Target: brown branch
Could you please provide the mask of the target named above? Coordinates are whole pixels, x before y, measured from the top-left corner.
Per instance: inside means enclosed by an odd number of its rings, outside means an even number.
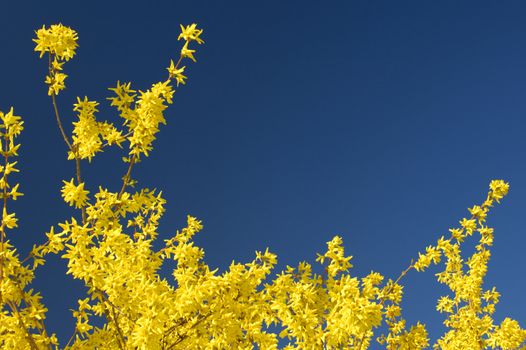
[[[109,296],[108,298],[104,298],[104,299],[112,308],[117,310],[117,311],[131,322],[135,324],[138,321],[133,319],[121,310],[119,307],[109,300]],[[97,291],[99,294],[103,295],[104,292],[99,289],[94,287]]]
[[[15,304],[11,301],[6,301],[7,304],[15,314],[19,321],[23,329],[25,330],[27,339],[29,343],[32,350],[38,350],[38,348],[31,334],[25,325],[21,315],[20,314]]]
[[[120,336],[119,342],[119,346],[122,350],[126,349],[126,341],[122,331],[119,325],[117,316],[115,312],[115,309],[133,323],[137,323],[125,314],[116,306],[105,296],[103,291],[95,287],[93,287],[100,297],[99,299],[103,302],[104,311],[107,319],[114,322],[119,338]],[[111,306],[111,316],[108,310],[105,304],[106,303]],[[122,346],[120,342],[120,341],[122,341]]]
[[[120,327],[118,321],[117,317],[115,313],[115,309],[114,307],[110,305],[111,307],[111,311],[114,322],[118,333],[123,343],[124,348],[126,348],[126,342],[124,336]]]
[[[76,173],[77,183],[79,186],[82,181],[81,176],[80,159],[78,153],[76,149],[69,140],[66,134],[62,124],[56,100],[56,94],[53,92],[51,95],[52,102],[54,110],[56,121],[60,131],[63,139],[67,146],[69,150],[73,155],[75,160]],[[49,74],[57,74],[51,64],[51,54],[49,54]],[[82,216],[82,221],[84,225],[86,220],[86,215],[85,208],[81,208]]]
[[[186,339],[189,336],[186,334],[180,335],[178,332],[177,335],[178,339],[173,343],[166,348],[168,350],[172,349],[174,347]],[[210,311],[209,313],[203,316],[199,319],[193,324],[189,327],[191,329],[198,325],[200,323],[205,319],[209,317],[212,313]],[[164,340],[163,341],[163,349],[165,349],[164,344],[165,346]],[[164,338],[164,334],[163,337]]]
[[[0,230],[1,239],[0,237],[0,285],[4,277],[3,276],[4,254],[5,230],[5,224],[2,219]],[[7,174],[4,173],[4,180],[5,182],[3,190],[3,213],[7,211]],[[4,171],[7,167],[8,161],[8,154],[7,149],[8,145],[7,134],[5,134],[4,137],[5,141],[4,152]],[[0,293],[0,304],[2,304],[3,297],[1,290]],[[7,128],[5,131],[7,132]]]
[[[114,324],[115,324],[118,335],[117,339],[120,350],[124,350],[126,346],[125,340],[121,330],[120,329],[117,319],[112,317],[109,312],[107,307],[106,306],[103,301],[104,312],[108,321],[112,321],[113,319]],[[101,295],[102,300],[104,301],[105,299],[103,295]]]
[[[72,335],[69,339],[66,345],[65,344],[65,348],[67,348],[73,339],[74,337],[77,333],[77,328],[76,326]]]

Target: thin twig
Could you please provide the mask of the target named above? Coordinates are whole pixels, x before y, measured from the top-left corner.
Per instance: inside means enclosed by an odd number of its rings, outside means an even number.
[[[56,100],[56,96],[54,92],[51,95],[52,102],[54,110],[56,121],[64,141],[68,147],[69,151],[73,154],[75,161],[77,184],[79,186],[82,182],[81,176],[80,159],[78,153],[76,149],[69,140],[64,130],[61,120]],[[51,54],[49,54],[49,74],[54,74],[56,73],[51,64]],[[81,210],[82,214],[82,221],[85,225],[86,218],[86,214],[84,206]]]
[[[66,345],[65,344],[65,348],[67,348],[73,339],[74,337],[77,333],[77,328],[76,326],[72,335],[69,339]]]
[[[4,254],[5,229],[5,224],[2,219],[0,230],[1,239],[0,237],[0,285],[4,277],[3,276]],[[4,177],[3,200],[3,213],[6,213],[7,203],[7,174],[4,173]],[[8,168],[7,167],[8,161],[8,154],[7,149],[8,145],[7,140],[7,134],[4,135],[5,141],[4,152],[4,169]],[[2,303],[3,297],[0,289],[0,306]],[[7,128],[5,131],[7,132]]]

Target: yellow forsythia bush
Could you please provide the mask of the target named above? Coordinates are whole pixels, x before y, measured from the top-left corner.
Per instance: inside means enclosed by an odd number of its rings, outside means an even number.
[[[508,318],[496,325],[491,317],[500,296],[495,288],[484,290],[483,284],[494,236],[493,228],[486,226],[486,218],[492,206],[507,194],[510,185],[501,180],[491,181],[487,195],[482,203],[469,209],[469,215],[416,258],[397,278],[387,279],[376,271],[360,279],[351,275],[351,256],[345,256],[342,239],[337,236],[327,243],[327,251],[315,259],[326,268],[322,275],[313,274],[311,264],[302,261],[296,268],[291,267],[271,278],[270,274],[278,259],[269,251],[257,252],[254,261],[245,264],[233,263],[225,273],[219,274],[203,262],[204,250],[194,245],[193,236],[203,228],[200,220],[188,216],[187,226],[170,239],[157,251],[152,249],[165,202],[160,192],[146,188],[134,189],[131,171],[150,152],[160,125],[165,123],[163,112],[172,102],[174,85],[186,84],[184,60],[195,60],[195,44],[202,44],[202,31],[194,24],[183,27],[178,39],[184,42],[177,61],[170,60],[167,80],[152,84],[146,91],[132,89],[131,83],[117,83],[109,100],[123,120],[120,125],[96,120],[98,102],[79,97],[73,107],[76,117],[71,135],[65,130],[57,105],[57,97],[64,88],[67,76],[64,72],[65,63],[74,57],[77,46],[77,33],[71,28],[58,24],[36,30],[35,50],[48,61],[49,71],[45,79],[59,129],[69,152],[68,157],[76,164],[76,173],[63,181],[62,198],[78,211],[78,215],[49,229],[44,244],[35,245],[28,256],[22,259],[7,237],[17,226],[17,217],[9,209],[9,202],[22,195],[11,177],[16,172],[17,138],[23,130],[23,122],[12,110],[0,113],[0,152],[2,156],[0,185],[3,201],[0,250],[0,349],[271,349],[366,349],[375,341],[390,349],[422,349],[430,346],[427,332],[424,324],[406,325],[400,305],[403,295],[402,279],[410,270],[423,271],[432,264],[443,264],[444,269],[437,276],[438,282],[449,287],[450,292],[438,300],[436,310],[444,315],[447,332],[432,346],[437,349],[526,349],[526,332],[517,321]],[[78,300],[78,309],[73,312],[75,330],[68,342],[60,345],[55,335],[45,328],[46,309],[39,294],[29,287],[38,266],[44,264],[47,254],[58,254],[67,261],[68,273],[88,286],[87,296]],[[81,166],[108,147],[121,147],[128,168],[119,191],[101,187],[92,193],[81,177]],[[175,286],[158,273],[165,260],[175,260]],[[478,243],[472,256],[463,257],[462,250],[465,237],[478,235]],[[94,318],[103,318],[103,326],[94,326]]]

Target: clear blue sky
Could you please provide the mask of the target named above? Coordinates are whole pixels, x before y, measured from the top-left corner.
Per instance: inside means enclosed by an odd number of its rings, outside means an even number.
[[[20,228],[10,236],[24,256],[34,242],[41,242],[50,226],[68,219],[73,213],[60,198],[61,180],[73,177],[73,164],[65,159],[65,147],[56,128],[44,81],[46,65],[33,50],[34,29],[59,22],[78,30],[80,47],[77,57],[65,65],[68,89],[58,97],[67,124],[74,119],[71,108],[76,96],[87,96],[102,103],[117,80],[130,81],[141,90],[165,77],[169,58],[177,58],[179,25],[196,22],[205,30],[196,63],[188,67],[189,84],[177,90],[174,104],[166,113],[168,125],[162,128],[153,154],[133,171],[140,185],[162,189],[168,204],[160,232],[162,240],[183,226],[187,213],[202,219],[206,228],[195,240],[205,249],[208,265],[224,269],[233,260],[247,262],[267,246],[279,256],[279,268],[305,260],[312,262],[334,235],[342,235],[347,252],[354,256],[354,275],[362,276],[373,270],[394,278],[406,267],[411,259],[468,214],[466,208],[483,200],[491,179],[501,178],[511,183],[510,195],[490,214],[489,223],[495,227],[496,236],[486,287],[496,285],[502,296],[496,315],[497,322],[510,315],[526,326],[524,246],[526,242],[523,225],[526,199],[526,20],[525,1],[444,1],[171,1],[144,3],[109,1],[62,1],[2,2],[0,28],[0,111],[12,106],[25,120],[18,179],[25,195],[13,205],[20,219]],[[84,287],[65,274],[65,261],[54,257],[40,271],[34,285],[43,295],[48,309],[48,330],[57,333],[64,344],[74,326],[70,311]],[[433,342],[440,334],[442,318],[435,310],[436,298],[447,291],[434,280],[432,269],[425,275],[410,274],[406,280],[405,308],[408,321],[427,323]],[[83,167],[88,188],[94,190],[100,183],[115,188],[124,171],[118,151],[103,154]],[[99,119],[117,120],[115,110],[102,106]]]

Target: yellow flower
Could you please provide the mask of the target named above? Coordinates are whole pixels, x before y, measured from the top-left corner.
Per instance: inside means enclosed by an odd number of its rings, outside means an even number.
[[[63,180],[64,185],[61,190],[64,201],[70,205],[79,208],[83,207],[87,203],[89,191],[84,190],[84,183],[79,184],[75,186],[73,178],[70,182]]]
[[[496,200],[498,204],[499,202],[500,204],[499,200],[503,198],[508,192],[509,188],[509,184],[504,182],[503,180],[492,180],[490,184],[491,194],[492,198]]]
[[[61,71],[63,69],[62,67],[64,63],[65,62],[59,62],[56,57],[52,62],[52,68],[57,71]]]
[[[198,37],[203,33],[203,29],[198,29],[196,28],[197,24],[193,23],[193,24],[186,26],[180,25],[181,29],[181,33],[178,38],[178,40],[183,39],[187,41],[187,42],[193,40],[200,44],[204,43],[204,41]]]
[[[54,73],[56,74],[46,76],[45,83],[49,85],[48,92],[48,96],[57,95],[61,90],[65,89],[65,84],[64,82],[67,76],[66,74],[62,73]]]
[[[9,197],[10,195],[12,199],[15,200],[20,196],[23,196],[23,193],[19,192],[18,193],[19,184],[16,184],[11,190],[9,193]]]
[[[19,220],[15,217],[15,213],[9,214],[8,215],[4,206],[3,212],[2,223],[2,224],[9,228],[10,229],[17,227],[17,220]]]
[[[73,132],[73,145],[75,152],[70,152],[68,159],[74,159],[76,155],[82,159],[88,158],[89,162],[95,154],[101,150],[102,142],[99,135],[100,131],[100,125],[95,118],[95,113],[99,111],[97,110],[98,103],[95,101],[89,101],[87,97],[82,100],[77,96],[77,103],[74,104],[73,110],[78,113],[78,121],[73,122],[74,127]]]
[[[453,229],[449,229],[449,230],[451,233],[452,237],[456,239],[457,241],[461,242],[463,241],[465,237],[464,236],[464,231],[461,229],[455,228]]]
[[[185,69],[185,65],[181,68],[177,69],[174,64],[173,60],[170,60],[170,67],[167,68],[168,72],[169,72],[170,78],[175,78],[177,83],[178,87],[180,83],[184,85],[187,78],[186,76],[182,74]]]
[[[450,313],[453,311],[454,301],[447,296],[444,296],[439,299],[439,300],[436,307],[437,311],[442,312],[440,313],[445,312]]]
[[[129,110],[130,106],[134,101],[136,94],[133,94],[137,91],[131,89],[131,83],[120,84],[118,80],[116,88],[108,88],[112,91],[118,96],[116,97],[106,98],[111,101],[111,106],[116,106],[117,110],[121,112]]]
[[[195,51],[196,50],[192,50],[188,49],[188,42],[189,44],[188,40],[184,45],[182,49],[181,50],[181,56],[183,57],[187,57],[191,59],[192,61],[196,62],[196,60],[193,54]]]
[[[54,25],[51,25],[48,29],[44,26],[35,32],[38,37],[32,40],[37,44],[34,50],[40,52],[40,57],[42,57],[46,51],[50,53],[50,54],[55,55],[60,59],[67,61],[75,55],[75,50],[78,46],[77,41],[78,37],[76,32],[72,29],[61,24]]]
[[[485,219],[487,215],[487,212],[479,206],[476,205],[471,208],[468,208],[468,209],[472,216],[483,222]]]
[[[464,218],[460,221],[460,225],[465,229],[467,235],[471,236],[476,228],[476,223],[474,219],[468,219]]]

